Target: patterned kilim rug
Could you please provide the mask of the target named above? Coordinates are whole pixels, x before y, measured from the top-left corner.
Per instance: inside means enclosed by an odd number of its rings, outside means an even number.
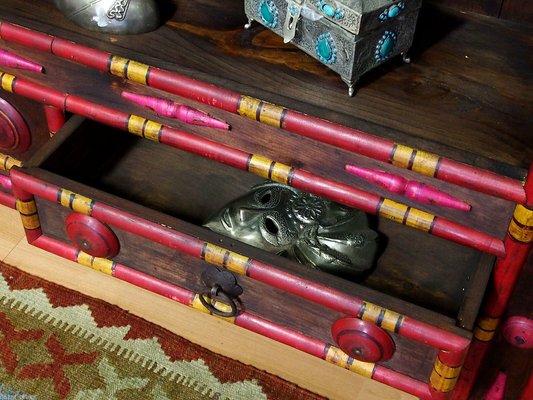
[[[33,276],[0,262],[0,400],[107,399],[162,399],[205,400],[210,399],[277,400],[323,399],[277,377],[212,352],[114,306]]]

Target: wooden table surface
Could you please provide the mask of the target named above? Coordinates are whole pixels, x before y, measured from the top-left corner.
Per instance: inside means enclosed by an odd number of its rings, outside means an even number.
[[[25,2],[22,7],[17,0],[3,0],[0,5],[1,18],[128,57],[135,53],[139,61],[165,68],[246,94],[395,140],[410,146],[440,153],[482,167],[486,165],[480,155],[527,169],[533,157],[533,92],[529,89],[533,83],[533,27],[487,17],[461,13],[425,4],[420,15],[409,65],[396,58],[363,76],[358,85],[356,96],[349,99],[345,85],[334,72],[289,44],[284,45],[281,38],[256,23],[250,31],[242,28],[246,21],[241,0],[200,0],[193,2],[178,0],[162,12],[167,22],[156,31],[144,35],[122,36],[94,33],[84,30],[67,20],[53,5],[53,1]]]

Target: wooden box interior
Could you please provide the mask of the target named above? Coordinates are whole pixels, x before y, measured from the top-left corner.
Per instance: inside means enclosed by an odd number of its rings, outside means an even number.
[[[263,181],[263,179],[207,159],[143,139],[121,131],[87,120],[71,132],[65,133],[53,152],[39,164],[42,169],[98,190],[163,213],[195,225],[201,225],[205,220],[231,200],[247,192],[253,185]],[[380,233],[383,250],[373,270],[358,283],[364,286],[428,309],[456,320],[457,325],[470,329],[481,300],[494,258],[479,252],[380,218],[372,217],[373,227]]]

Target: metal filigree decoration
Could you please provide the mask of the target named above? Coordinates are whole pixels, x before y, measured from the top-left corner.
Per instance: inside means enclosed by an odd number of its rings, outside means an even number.
[[[319,221],[320,217],[324,212],[326,208],[326,204],[324,200],[316,196],[304,194],[305,195],[297,196],[298,195],[293,196],[289,202],[291,209],[292,213],[301,221],[307,223]]]
[[[398,3],[390,6],[384,9],[382,13],[378,17],[381,22],[397,17],[405,8],[405,4],[404,2],[400,2]]]
[[[126,17],[126,16],[129,6],[131,0],[116,0],[111,6],[107,12],[107,17],[110,19],[114,19],[118,21],[123,21]]]
[[[319,36],[315,42],[315,51],[320,61],[321,61],[329,65],[333,64],[337,58],[337,50],[336,45],[330,33],[324,33]]]
[[[338,8],[337,8],[331,4],[323,0],[322,0],[315,2],[315,7],[327,16],[336,20],[339,21],[344,18],[344,13],[342,9]]]
[[[390,31],[385,31],[381,38],[378,42],[376,46],[375,55],[375,60],[378,62],[382,62],[389,58],[392,53],[397,41],[397,36],[394,32]]]
[[[264,24],[268,27],[272,29],[278,25],[279,21],[279,13],[278,9],[273,0],[260,0],[258,7],[259,7],[258,11]]]
[[[355,279],[372,267],[377,251],[378,234],[369,228],[367,215],[363,212],[345,207],[322,198],[278,183],[269,182],[255,186],[250,193],[236,199],[220,210],[203,225],[214,231],[267,251],[278,254],[320,270]]]

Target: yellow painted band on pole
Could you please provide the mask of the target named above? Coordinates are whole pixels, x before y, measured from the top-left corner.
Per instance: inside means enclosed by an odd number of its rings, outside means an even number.
[[[87,197],[77,194],[66,189],[60,189],[59,199],[59,203],[64,207],[69,208],[76,212],[87,215],[91,215],[95,201]]]
[[[209,311],[202,303],[200,299],[201,294],[196,294],[194,298],[191,303],[191,307],[199,311],[209,314],[226,321],[235,324],[235,317],[225,317],[214,314]],[[230,306],[224,303],[215,300],[215,301],[211,303],[215,308],[223,312],[231,312],[232,310]]]
[[[441,360],[437,357],[435,361],[434,368],[431,374],[430,379],[430,383],[433,389],[440,392],[446,393],[452,391],[454,388],[458,379],[462,366],[455,367],[451,367],[441,362]]]
[[[23,163],[20,161],[8,155],[0,153],[0,169],[2,170],[9,171],[13,166],[21,167]]]
[[[0,73],[1,83],[2,89],[8,92],[13,93],[13,85],[16,78],[16,77],[10,74],[6,73],[2,73],[1,75]]]
[[[375,367],[375,363],[369,363],[356,360],[350,357],[340,349],[333,346],[329,346],[326,353],[325,360],[330,363],[349,370],[363,376],[368,378],[372,378],[373,372]]]
[[[104,273],[108,275],[113,275],[114,262],[110,260],[103,258],[94,257],[84,252],[80,251],[77,257],[77,262],[82,265],[89,267],[97,271]]]

